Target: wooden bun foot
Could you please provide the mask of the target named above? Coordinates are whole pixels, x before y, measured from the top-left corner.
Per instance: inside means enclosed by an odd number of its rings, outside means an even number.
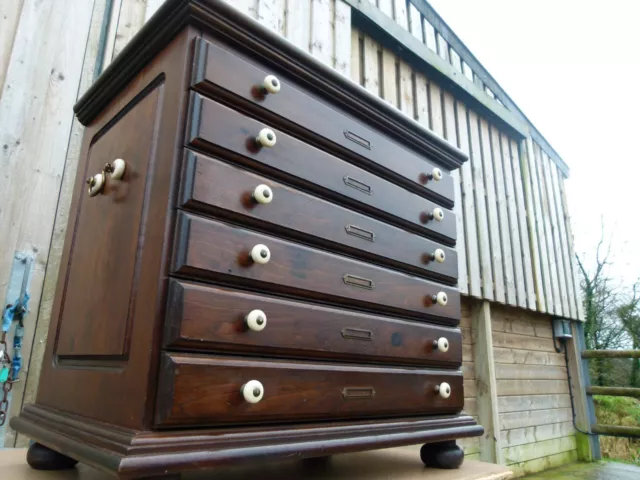
[[[29,448],[27,454],[27,462],[33,469],[40,470],[61,470],[73,468],[78,462],[77,460],[66,456],[43,445],[38,443],[33,443]]]
[[[445,442],[428,444],[423,445],[420,452],[421,459],[425,466],[443,469],[456,469],[460,467],[464,458],[464,453],[462,449],[456,445],[455,441],[449,441]]]

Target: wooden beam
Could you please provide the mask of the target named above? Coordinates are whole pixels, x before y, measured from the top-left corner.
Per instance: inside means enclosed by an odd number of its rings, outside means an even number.
[[[640,358],[640,350],[586,350],[582,352],[582,358]]]
[[[572,322],[572,338],[565,341],[566,354],[570,387],[573,398],[574,417],[574,425],[583,432],[588,432],[590,424],[595,423],[595,411],[593,407],[593,399],[586,396],[585,391],[589,386],[588,362],[582,359],[582,354],[584,347],[584,341],[583,324],[579,322]],[[598,437],[577,432],[576,436],[579,458],[583,461],[592,461],[600,459],[600,447]]]
[[[640,426],[619,426],[596,424],[591,426],[592,432],[604,435],[619,436],[636,438],[640,438]]]
[[[586,390],[589,395],[597,395],[620,396],[631,397],[636,398],[640,398],[640,388],[624,387],[611,387],[593,386],[589,386]]]
[[[499,421],[497,387],[493,351],[491,320],[491,310],[489,301],[482,301],[475,304],[472,310],[472,320],[474,340],[474,359],[476,378],[478,420],[483,427],[485,431],[480,440],[480,457],[482,461],[500,464],[504,463]]]

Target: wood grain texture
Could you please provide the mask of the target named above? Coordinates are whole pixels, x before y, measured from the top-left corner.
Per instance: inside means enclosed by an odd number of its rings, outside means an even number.
[[[240,352],[244,354],[315,358],[330,360],[340,359],[361,362],[459,367],[462,359],[460,332],[454,329],[413,322],[406,322],[391,318],[326,307],[310,303],[296,302],[276,297],[220,287],[212,287],[173,280],[170,285],[164,343],[167,348],[195,350]],[[252,332],[245,325],[245,317],[252,309],[260,309],[265,313],[267,325],[261,332]],[[442,337],[449,340],[449,350],[443,353],[433,348],[433,341]]]
[[[505,413],[524,412],[536,410],[544,410],[562,408],[570,408],[571,404],[569,395],[564,394],[562,395],[530,395],[518,396],[498,397],[499,409],[501,413]]]
[[[575,435],[553,439],[537,442],[528,446],[509,447],[504,450],[505,461],[507,465],[523,462],[553,455],[563,452],[575,450],[576,446]]]
[[[569,393],[568,382],[565,380],[499,380],[497,383],[497,391],[499,396],[517,395],[515,396],[524,395],[551,394],[565,394]]]
[[[341,256],[289,242],[264,234],[180,213],[174,266],[174,273],[205,278],[209,277],[237,284],[245,284],[268,291],[286,293],[327,302],[346,304],[350,306],[397,313],[418,319],[428,319],[456,326],[460,317],[460,296],[457,290],[414,277],[360,262]],[[270,252],[270,261],[264,265],[259,265],[250,260],[249,252],[256,245],[266,245]],[[436,305],[431,297],[439,292],[445,292],[448,298],[447,306]]]
[[[531,410],[524,412],[520,412],[504,413],[500,414],[500,425],[502,430],[548,424],[567,422],[572,421],[572,414],[570,406],[569,408],[549,408],[541,410]]]
[[[480,456],[483,461],[499,464],[503,463],[501,439],[499,433],[500,429],[499,420],[497,378],[496,366],[493,357],[491,305],[486,301],[475,303],[472,311],[474,343],[474,363],[477,374],[476,382],[477,388],[476,393],[479,423],[485,427],[485,433],[480,440]]]
[[[500,303],[506,303],[504,271],[504,262],[500,236],[500,227],[498,211],[499,206],[497,198],[496,181],[494,172],[493,157],[490,126],[485,119],[480,118],[480,136],[482,152],[482,156],[488,225],[489,231],[489,244],[493,276],[493,286],[495,294],[495,300]]]
[[[303,51],[308,52],[310,48],[311,38],[310,34],[311,14],[311,4],[310,0],[298,0],[287,2],[286,28],[286,38]]]
[[[193,82],[194,87],[217,96],[226,93],[216,88],[221,87],[234,94],[233,100],[237,101],[236,96],[251,102],[250,106],[254,108],[259,105],[255,113],[270,123],[283,126],[290,131],[341,156],[347,160],[375,170],[421,195],[431,197],[450,206],[453,200],[452,181],[446,171],[442,180],[429,182],[425,176],[437,165],[447,168],[446,157],[435,158],[429,153],[417,154],[398,144],[373,127],[368,127],[357,121],[350,115],[326,104],[302,89],[284,73],[252,63],[239,56],[209,42],[204,42],[199,49],[200,61],[206,62],[198,71]],[[269,74],[277,74],[282,90],[277,95],[255,96],[256,87]],[[397,106],[396,72],[394,59],[393,101]],[[224,69],[215,68],[220,62],[229,66]],[[277,118],[265,116],[266,111],[276,114]],[[352,136],[346,136],[344,131],[352,132]],[[353,134],[359,138],[352,141]],[[248,79],[238,82],[238,78]],[[400,155],[403,161],[397,160]]]
[[[9,2],[3,2],[0,6],[0,100],[2,99],[2,95],[5,77],[9,66],[10,61],[16,34],[20,21],[24,0],[17,0]]]
[[[508,138],[503,135],[499,135],[499,146],[497,150],[500,155],[493,159],[496,163],[496,172],[498,180],[498,196],[504,200],[504,207],[500,209],[501,233],[503,248],[508,252],[505,256],[505,276],[507,287],[507,300],[509,304],[526,308],[526,299],[519,227],[517,220],[516,203],[514,195],[509,146]],[[507,255],[511,255],[511,262],[508,261]],[[501,230],[506,227],[506,231]]]
[[[245,425],[258,422],[274,421],[283,422],[348,418],[385,417],[439,413],[443,414],[459,412],[463,408],[462,377],[459,373],[416,369],[384,368],[344,365],[316,364],[308,362],[260,361],[235,357],[202,356],[179,354],[165,354],[162,361],[162,375],[159,389],[161,393],[155,421],[164,425],[221,425],[241,422]],[[258,380],[264,387],[264,396],[260,402],[250,405],[242,396],[241,387],[251,380]],[[452,396],[444,400],[434,389],[443,382],[449,383]],[[401,390],[403,402],[396,401]]]
[[[535,214],[537,225],[537,233],[539,237],[540,259],[541,260],[547,307],[548,313],[557,313],[558,300],[559,298],[557,287],[557,273],[555,270],[555,259],[551,234],[547,200],[545,193],[545,189],[541,153],[540,147],[534,143],[533,146],[533,157],[531,166],[532,180],[532,188],[538,192],[534,192],[534,198],[537,193],[536,211]]]
[[[349,47],[349,40],[352,26],[351,17],[351,7],[341,0],[335,0],[333,25],[334,23],[334,63],[333,68],[344,76],[348,76],[351,66],[351,60],[352,56]]]
[[[460,171],[462,195],[462,204],[465,238],[468,285],[468,294],[480,299],[482,295],[482,283],[480,269],[480,253],[478,241],[478,234],[474,192],[474,182],[471,162],[465,162]],[[456,124],[458,132],[459,148],[471,158],[471,146],[469,132],[469,121],[466,108],[461,102],[456,102]]]
[[[104,165],[118,158],[126,159],[127,168],[120,182],[107,182],[98,196],[90,197],[85,191],[79,202],[79,213],[73,239],[73,246],[69,254],[73,258],[62,285],[62,314],[58,322],[56,356],[126,356],[129,351],[130,330],[134,313],[131,309],[131,301],[139,287],[139,277],[136,270],[144,240],[140,229],[148,220],[143,210],[153,148],[157,140],[156,115],[160,108],[164,85],[158,84],[114,124],[102,132],[89,149],[88,156],[79,176],[89,177],[103,170]],[[87,266],[94,264],[94,268],[88,271]]]
[[[458,261],[455,250],[320,199],[264,177],[208,157],[187,152],[183,168],[183,183],[179,206],[192,210],[206,213],[253,225],[257,228],[347,254],[423,276],[431,277],[455,285],[458,273],[456,265]],[[272,203],[259,205],[253,198],[253,191],[260,185],[267,185],[271,190]],[[437,249],[441,249],[445,254],[444,262],[436,262],[432,256]]]
[[[516,141],[512,140],[509,143],[510,158],[509,162],[513,173],[513,183],[515,195],[515,204],[510,205],[511,211],[515,213],[519,228],[519,238],[521,246],[523,273],[523,278],[525,285],[527,307],[532,310],[536,310],[536,293],[534,282],[532,249],[527,222],[528,218],[525,197],[525,191],[524,184],[525,180],[521,166],[521,153]],[[519,306],[523,303],[519,296]]]
[[[463,202],[463,198],[460,171],[455,169],[452,173],[454,185],[454,204],[453,211],[456,217],[456,250],[458,253],[458,283],[461,293],[465,294],[469,294],[469,281],[467,271],[467,259],[466,234],[464,228],[465,220],[462,206]],[[442,102],[444,117],[444,135],[447,140],[455,146],[460,147],[456,119],[456,107],[454,97],[445,91]]]
[[[512,464],[508,466],[518,478],[529,474],[540,472],[562,466],[572,464],[578,461],[578,455],[576,450],[569,450],[561,453],[557,453],[527,461]]]
[[[294,455],[298,459],[341,453],[449,440],[456,436],[463,438],[480,434],[482,429],[474,424],[473,418],[468,416],[418,417],[387,420],[363,420],[357,425],[347,422],[305,424],[305,429],[294,425],[254,427],[249,440],[240,428],[228,428],[167,430],[160,432],[126,432],[88,419],[80,419],[62,415],[57,411],[40,406],[29,405],[17,423],[33,437],[46,445],[64,439],[63,452],[79,456],[86,462],[131,478],[168,475],[232,465],[264,461],[266,448],[272,460],[285,460]],[[136,447],[127,458],[123,458],[121,452],[133,443]],[[332,442],[317,442],[317,438],[334,436]],[[273,439],[287,439],[275,444]]]
[[[572,422],[564,422],[518,428],[509,430],[504,430],[500,433],[505,447],[511,447],[548,440],[556,438],[560,438],[572,435],[575,431]]]
[[[584,321],[584,309],[582,293],[580,287],[580,280],[578,274],[578,268],[575,256],[574,246],[568,205],[566,197],[566,192],[564,182],[560,180],[559,184],[560,194],[562,201],[562,206],[564,214],[564,219],[566,227],[570,260],[571,272],[574,285],[575,294],[575,300],[578,319]]]
[[[553,291],[553,302],[556,315],[564,315],[564,306],[566,305],[566,285],[562,281],[563,268],[562,267],[562,259],[560,256],[560,246],[558,243],[559,239],[557,233],[557,220],[554,216],[553,194],[551,186],[551,179],[549,169],[549,156],[540,148],[540,158],[539,169],[541,190],[543,199],[542,205],[545,218],[545,229],[547,241],[547,253],[549,260],[549,268],[551,271],[551,287]]]
[[[532,257],[533,271],[536,289],[537,305],[539,311],[553,313],[552,300],[549,296],[551,287],[550,286],[549,268],[547,258],[542,256],[544,240],[544,227],[536,162],[533,143],[529,137],[525,142],[526,148],[521,149],[521,162],[526,201],[526,206]]]
[[[557,224],[559,231],[559,241],[561,249],[562,261],[564,272],[564,279],[566,286],[567,303],[565,315],[573,319],[577,319],[578,317],[576,302],[580,297],[579,293],[580,287],[575,285],[572,265],[574,258],[572,251],[573,240],[567,233],[566,222],[564,214],[564,205],[561,193],[560,184],[563,181],[560,173],[554,164],[550,164],[550,169],[552,186],[554,197],[555,214],[557,219]]]
[[[23,365],[20,381],[13,386],[10,416],[20,413],[29,369],[30,353],[36,342],[35,334],[40,302],[48,297],[43,290],[57,209],[57,202],[61,189],[66,157],[74,137],[72,107],[78,93],[86,44],[90,30],[93,1],[76,0],[66,3],[19,0],[1,3],[0,10],[0,164],[2,168],[0,180],[0,288],[3,298],[7,293],[14,256],[19,252],[32,256],[34,260],[28,287],[30,298],[29,310],[24,319],[25,329],[22,343]],[[6,434],[0,443],[8,447],[13,446],[15,434],[7,425],[1,434]],[[7,337],[8,345],[12,343],[13,336],[10,332]],[[43,357],[34,360],[33,370],[38,370],[35,366]],[[74,10],[74,16],[67,15],[67,9]]]
[[[380,46],[374,41],[372,37],[365,36],[363,41],[364,47],[364,57],[363,61],[364,65],[364,87],[373,94],[377,96],[381,96],[380,73],[381,66],[380,63]]]
[[[77,119],[73,120],[60,188],[58,195],[55,219],[42,290],[37,316],[37,322],[26,324],[23,354],[25,363],[28,362],[28,371],[26,381],[14,384],[10,418],[19,414],[23,404],[35,403],[45,351],[56,287],[64,246],[65,235],[69,221],[70,207],[76,174],[81,152],[83,127]],[[83,94],[93,81],[98,61],[97,56],[102,28],[102,23],[107,1],[103,0],[94,4],[79,85],[78,95]],[[15,440],[16,447],[27,447],[30,441],[24,436],[19,435]],[[11,445],[14,439],[5,436],[5,446]],[[33,340],[31,350],[27,350],[32,336]],[[7,429],[10,436],[17,433],[11,429]],[[22,402],[15,400],[22,397]]]
[[[220,104],[194,95],[192,102],[191,124],[188,134],[188,143],[195,148],[219,155],[229,156],[229,151],[235,154],[231,158],[252,168],[260,167],[272,175],[350,206],[356,206],[377,216],[386,219],[393,215],[398,224],[451,245],[455,243],[456,223],[454,214],[445,209],[443,221],[431,220],[428,216],[438,205],[402,189],[380,177],[311,146],[269,125],[244,116]],[[271,128],[278,140],[274,148],[256,148],[255,139],[260,130],[266,127]],[[307,159],[304,164],[298,161],[301,157]]]
[[[155,219],[145,225],[145,238],[154,240],[145,242],[138,255],[137,274],[141,279],[131,305],[136,313],[130,332],[131,348],[127,357],[113,363],[101,363],[100,358],[74,357],[75,366],[59,361],[43,361],[37,403],[120,426],[143,429],[149,420],[147,407],[151,407],[153,386],[140,379],[151,378],[155,360],[149,352],[154,343],[154,326],[161,320],[154,307],[160,305],[161,294],[157,280],[167,273],[167,266],[163,261],[163,247],[167,214],[172,204],[171,185],[172,168],[175,160],[174,156],[182,142],[177,133],[184,128],[179,106],[184,103],[190,60],[186,53],[195,33],[188,28],[140,75],[86,131],[81,159],[87,160],[91,140],[120,112],[125,112],[133,105],[132,101],[153,82],[164,79],[163,100],[158,102],[159,113],[153,167],[149,172],[149,187],[145,193],[146,217]],[[50,330],[45,358],[53,360],[56,348],[56,333],[60,327],[60,317],[72,313],[62,309],[64,282],[59,282],[52,310]],[[81,162],[75,184],[72,204],[69,217],[74,224],[80,212],[80,199],[86,199],[86,186],[84,182],[85,163]],[[74,263],[70,253],[75,229],[68,229],[60,271],[60,279],[67,276],[69,262]],[[89,200],[107,200],[99,197]],[[123,142],[119,148],[127,147]],[[148,119],[153,122],[155,115]]]
[[[473,190],[477,216],[476,217],[480,258],[480,267],[482,282],[482,295],[484,299],[492,300],[495,298],[492,265],[492,258],[490,242],[489,223],[487,209],[487,201],[485,197],[485,186],[483,160],[483,152],[480,137],[480,121],[477,115],[473,111],[469,110],[468,115],[471,153],[470,161],[473,179]]]
[[[395,108],[399,108],[398,75],[398,67],[397,58],[391,50],[383,47],[381,56],[382,60],[381,64],[382,78],[382,82],[381,97],[388,103]]]

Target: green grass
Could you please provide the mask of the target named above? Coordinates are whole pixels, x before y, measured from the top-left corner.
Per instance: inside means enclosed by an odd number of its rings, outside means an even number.
[[[597,423],[608,425],[635,426],[640,425],[640,400],[626,397],[602,396],[598,395],[593,397],[595,405]],[[609,459],[637,465],[640,465],[640,439],[632,439],[604,436],[600,436],[600,442],[603,459]]]

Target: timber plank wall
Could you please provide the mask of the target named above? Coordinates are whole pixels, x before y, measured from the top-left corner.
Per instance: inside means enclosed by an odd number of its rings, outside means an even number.
[[[465,296],[462,321],[466,411],[496,434],[494,439],[472,439],[463,444],[468,456],[512,465],[520,475],[577,459],[564,356],[554,351],[550,323],[551,314],[582,321],[583,315],[564,182],[568,175],[568,167],[424,0],[230,0],[228,2],[465,151],[471,160],[455,173],[460,290]],[[164,0],[15,0],[0,3],[0,165],[0,295],[5,293],[15,252],[31,252],[36,260],[29,291],[31,298],[24,340],[25,366],[21,381],[13,388],[10,417],[35,397],[68,214],[83,128],[73,118],[72,106]],[[28,441],[4,426],[4,446],[23,445]]]

